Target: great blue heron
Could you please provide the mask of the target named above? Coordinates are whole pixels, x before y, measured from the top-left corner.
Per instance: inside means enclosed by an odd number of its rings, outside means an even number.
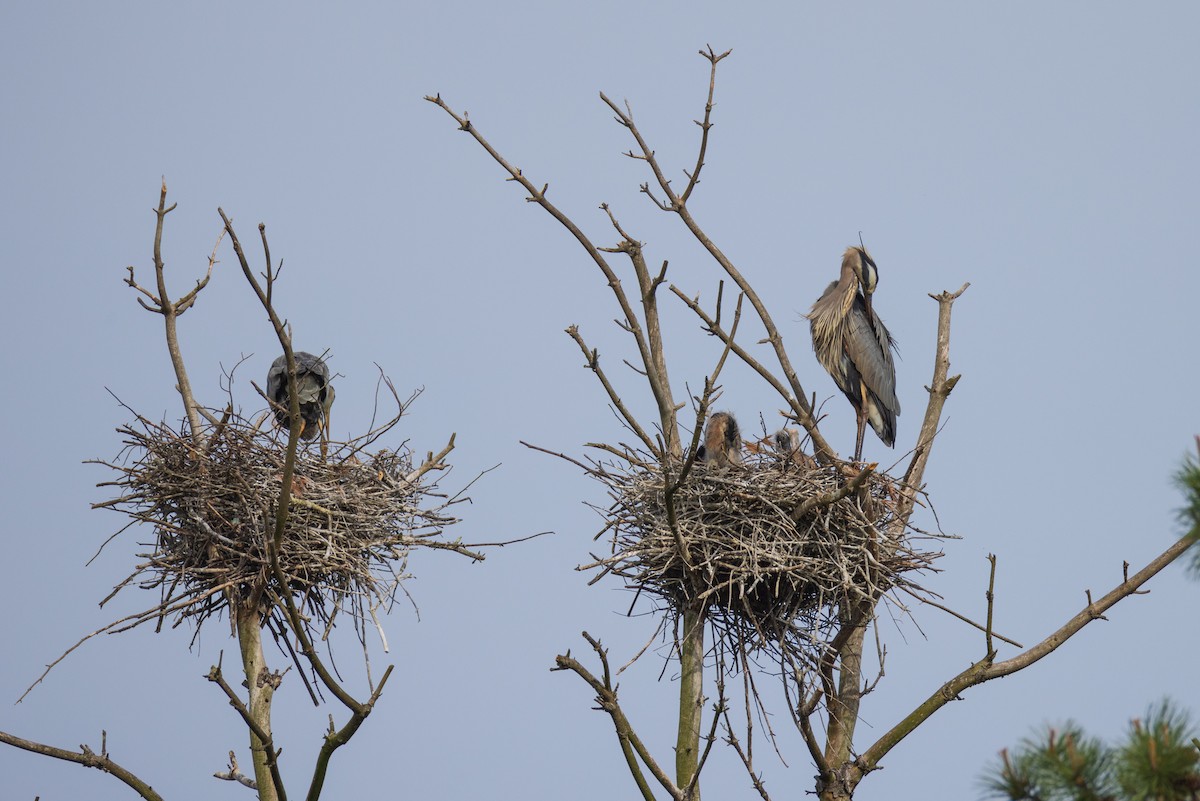
[[[307,352],[294,352],[297,372],[296,382],[301,418],[300,438],[307,440],[314,439],[327,429],[330,409],[334,401],[335,394],[328,367],[322,359]],[[267,395],[272,404],[277,424],[285,428],[290,426],[290,402],[289,398],[286,357],[281,355],[271,364],[267,379]]]
[[[709,417],[704,434],[704,440],[697,450],[697,460],[719,467],[742,464],[742,444],[738,425],[733,415],[727,412],[716,412]]]
[[[900,405],[895,392],[895,368],[892,355],[895,343],[884,324],[872,307],[872,297],[878,281],[877,265],[863,247],[849,247],[843,255],[840,278],[830,284],[806,316],[810,320],[814,352],[822,366],[826,369],[855,409],[857,417],[857,434],[854,460],[860,460],[867,421],[886,446],[894,446],[896,418],[900,413]]]

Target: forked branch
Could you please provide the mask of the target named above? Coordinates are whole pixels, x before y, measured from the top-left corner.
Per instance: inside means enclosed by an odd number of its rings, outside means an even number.
[[[212,666],[205,678],[209,681],[217,684],[225,695],[231,705],[262,744],[267,765],[272,779],[273,789],[281,801],[287,801],[283,782],[278,763],[279,750],[275,748],[272,735],[268,728],[264,728],[237,694],[224,678],[220,661],[218,665]],[[236,770],[235,763],[231,762],[231,774]]]
[[[201,443],[201,428],[200,417],[204,416],[211,423],[217,426],[218,420],[196,402],[190,383],[178,338],[177,318],[194,304],[199,293],[207,286],[216,263],[215,252],[210,256],[207,272],[203,278],[198,280],[195,287],[179,299],[171,301],[166,284],[165,269],[161,247],[165,217],[176,208],[177,204],[166,205],[167,189],[164,178],[161,185],[160,200],[155,212],[157,220],[153,249],[153,257],[157,294],[146,289],[137,283],[133,266],[127,267],[128,275],[124,282],[148,300],[149,304],[141,297],[136,298],[143,309],[162,315],[164,322],[166,343],[177,381],[176,386],[181,398],[189,425],[193,444],[199,447]]]
[[[1124,580],[1101,598],[1086,606],[1038,644],[1008,660],[994,662],[996,652],[992,651],[944,684],[864,752],[855,762],[853,768],[859,778],[878,767],[880,760],[910,733],[946,704],[958,698],[960,693],[971,687],[1027,668],[1059,648],[1068,640],[1123,599],[1139,593],[1140,588],[1155,575],[1187,551],[1196,542],[1192,536],[1185,536],[1173,544],[1141,570]]]
[[[711,66],[708,92],[703,121],[695,121],[702,131],[700,144],[696,164],[692,172],[688,174],[689,182],[679,199],[685,204],[699,181],[700,173],[704,165],[704,161],[707,148],[709,132],[713,125],[711,121],[711,115],[714,105],[713,99],[715,90],[715,85],[717,64],[726,57],[731,54],[732,50],[727,50],[720,54],[716,54],[710,44],[706,49],[699,51],[700,55],[708,60]]]
[[[574,221],[546,197],[546,184],[540,188],[496,150],[481,134],[465,113],[458,115],[438,94],[424,98],[441,108],[457,122],[460,130],[470,134],[483,149],[509,174],[509,178],[523,187],[528,194],[526,199],[539,205],[570,232],[601,271],[616,298],[622,313],[622,324],[634,339],[658,408],[667,454],[679,455],[678,437],[674,423],[676,406],[673,400],[665,371],[653,290],[656,284],[641,258],[640,243],[622,233],[623,240],[617,247],[608,250],[626,253],[634,264],[646,318],[645,326],[635,312],[620,279],[605,257],[603,249],[595,245]],[[655,445],[651,450],[659,458],[664,457]],[[617,228],[615,218],[609,217]]]
[[[619,703],[616,688],[612,683],[607,653],[598,640],[583,632],[583,636],[600,658],[603,676],[599,679],[569,653],[556,657],[556,667],[550,670],[570,670],[580,676],[596,693],[596,698],[599,708],[611,717],[622,751],[626,758],[629,769],[645,801],[654,801],[654,796],[642,768],[642,764],[675,801],[682,801],[684,795],[652,756],[634,730]]]
[[[98,769],[115,777],[147,801],[162,801],[162,797],[147,783],[128,770],[111,759],[107,751],[106,742],[106,733],[102,732],[102,746],[99,754],[86,745],[82,745],[79,753],[23,739],[4,732],[0,732],[0,742],[28,751]]]
[[[658,202],[647,184],[641,188],[660,209],[677,214],[694,237],[711,255],[747,298],[759,317],[767,333],[766,342],[772,346],[790,392],[785,391],[780,393],[811,438],[819,458],[832,460],[836,454],[818,430],[814,414],[805,392],[797,377],[778,330],[765,305],[755,290],[727,256],[707,235],[688,209],[687,201],[695,184],[691,181],[683,194],[677,194],[659,163],[655,154],[636,125],[628,103],[623,109],[601,92],[601,99],[614,113],[618,122],[629,131],[637,145],[637,152],[630,151],[629,155],[647,164],[666,199]],[[701,51],[701,55],[711,62],[710,88],[703,127],[701,160],[708,144],[707,127],[711,127],[711,113],[717,63],[729,53],[723,53],[718,57]],[[737,354],[743,358],[744,349]],[[778,382],[771,383],[779,390]]]

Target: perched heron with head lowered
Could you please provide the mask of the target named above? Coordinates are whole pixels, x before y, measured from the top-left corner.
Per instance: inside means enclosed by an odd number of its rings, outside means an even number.
[[[307,352],[295,352],[297,394],[301,417],[300,438],[307,440],[314,439],[327,430],[330,409],[334,401],[335,393],[330,381],[330,372],[324,360]],[[271,364],[267,379],[267,395],[272,405],[277,425],[286,428],[290,427],[290,404],[286,356],[280,356]]]
[[[896,395],[895,368],[892,353],[895,343],[883,322],[872,308],[872,297],[879,279],[876,264],[863,247],[849,247],[843,255],[840,278],[830,284],[806,316],[810,321],[814,352],[822,366],[826,369],[855,409],[857,418],[857,432],[854,461],[860,460],[867,421],[884,444],[891,447],[895,444],[896,419],[900,413],[900,405]]]

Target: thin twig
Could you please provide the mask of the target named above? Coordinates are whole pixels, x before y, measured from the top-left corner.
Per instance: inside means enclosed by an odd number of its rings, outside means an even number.
[[[614,407],[620,414],[623,420],[653,454],[659,456],[656,443],[642,428],[636,418],[627,407],[600,366],[598,350],[589,348],[579,332],[577,325],[571,325],[565,331],[578,345],[586,360],[585,366],[592,371],[600,382]]]
[[[700,55],[709,60],[711,65],[709,85],[703,122],[696,121],[702,132],[696,164],[689,176],[689,183],[679,198],[685,204],[699,181],[700,173],[704,165],[705,154],[707,149],[709,131],[712,127],[711,118],[711,113],[714,106],[713,99],[715,88],[717,65],[721,60],[731,54],[732,50],[728,50],[718,55],[714,51],[710,44],[706,50],[699,51]]]

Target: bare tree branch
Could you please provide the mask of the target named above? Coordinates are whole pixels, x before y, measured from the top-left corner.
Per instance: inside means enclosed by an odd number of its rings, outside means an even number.
[[[813,412],[784,347],[782,339],[769,313],[757,293],[732,262],[705,233],[691,214],[686,204],[687,198],[674,192],[653,151],[637,127],[628,106],[623,110],[602,92],[601,99],[614,113],[618,122],[628,130],[637,143],[640,152],[635,156],[632,151],[628,154],[647,163],[654,175],[657,183],[667,199],[661,202],[657,201],[644,183],[642,189],[661,209],[676,213],[700,244],[704,247],[747,297],[761,320],[768,335],[766,340],[773,348],[785,378],[793,392],[784,395],[801,425],[808,431],[819,457],[828,460],[835,458],[835,453],[818,430]],[[701,55],[711,59],[712,71],[710,83],[715,82],[715,71],[718,58],[711,58],[702,51]]]
[[[655,330],[648,335],[634,311],[620,280],[598,247],[586,236],[574,221],[547,199],[544,186],[540,189],[517,168],[510,163],[481,135],[465,113],[461,116],[452,110],[438,94],[424,98],[441,108],[457,122],[460,130],[469,133],[494,160],[509,173],[510,179],[518,183],[529,193],[527,200],[538,204],[572,234],[600,269],[613,292],[622,311],[623,323],[634,338],[642,361],[646,368],[661,419],[668,453],[676,452],[678,444],[674,426],[666,423],[673,421],[675,406],[665,373],[660,372],[661,348],[656,356],[651,341],[658,339]],[[653,308],[652,278],[642,272],[635,261],[644,307]],[[640,258],[640,243],[627,238],[617,247],[633,260],[636,253]],[[657,330],[657,318],[653,324]]]
[[[102,745],[99,755],[86,745],[82,745],[79,753],[23,739],[7,733],[0,731],[0,742],[28,751],[98,769],[115,777],[147,801],[162,801],[162,797],[147,783],[111,759],[106,749],[106,732],[102,732]]]
[[[228,770],[223,772],[218,771],[212,775],[216,778],[227,781],[233,781],[253,790],[257,790],[257,784],[254,779],[246,776],[241,772],[234,752],[230,751],[228,755],[229,761]]]
[[[612,685],[606,651],[594,638],[584,631],[583,636],[597,653],[601,660],[604,676],[603,680],[599,679],[568,653],[556,657],[556,667],[551,670],[570,670],[580,676],[596,693],[596,699],[600,709],[611,717],[632,775],[645,801],[652,801],[654,797],[638,762],[632,759],[631,752],[637,756],[659,783],[675,801],[683,801],[684,795],[653,758],[633,729],[618,701],[616,688]]]
[[[760,774],[755,771],[751,756],[734,733],[732,725],[728,718],[728,706],[723,711],[726,727],[726,741],[736,752],[750,778],[752,785],[764,801],[772,801]]]
[[[950,361],[949,351],[952,305],[966,290],[971,284],[965,283],[956,291],[930,295],[938,303],[939,309],[934,369],[931,385],[927,388],[930,398],[910,464],[905,474],[902,486],[902,496],[892,528],[893,535],[899,532],[906,526],[914,508],[926,468],[939,427],[942,410],[947,399],[961,376],[948,377]]]
[[[795,398],[787,385],[782,382],[742,346],[734,341],[731,333],[724,330],[718,319],[707,314],[700,305],[698,299],[689,297],[675,285],[671,285],[669,289],[703,321],[705,329],[722,341],[748,366],[767,382],[781,397],[788,405],[792,414],[800,420],[800,414],[812,414],[808,401],[803,401],[810,411],[804,412],[796,408]],[[812,417],[814,428],[817,422]]]
[[[368,700],[354,708],[350,718],[341,729],[335,730],[330,717],[330,726],[318,755],[306,801],[318,801],[323,788],[329,762],[334,752],[350,740],[373,710],[395,666],[389,665]]]
[[[709,86],[703,122],[695,121],[702,131],[699,151],[695,167],[689,176],[689,183],[680,197],[681,202],[686,203],[699,180],[700,173],[704,165],[704,159],[707,148],[709,131],[712,127],[711,114],[714,105],[713,100],[715,88],[716,71],[718,62],[731,54],[732,50],[728,50],[718,55],[714,51],[710,44],[706,50],[699,51],[700,55],[709,60],[711,65]]]
[[[728,706],[722,695],[713,708],[713,713],[708,734],[703,738],[705,745],[689,782],[683,789],[683,794],[686,799],[693,799],[698,797],[698,784],[700,776],[706,763],[716,740],[716,733],[721,723],[723,710]]]
[[[278,763],[279,750],[275,748],[273,738],[268,725],[264,726],[260,715],[254,715],[224,678],[220,662],[212,667],[205,678],[209,681],[217,684],[225,694],[230,704],[240,715],[247,726],[258,739],[261,744],[271,776],[273,788],[280,801],[286,801],[286,794]],[[237,773],[236,762],[231,751],[230,779]],[[273,678],[277,685],[278,675]],[[257,790],[257,782],[253,785]]]
[[[960,695],[966,689],[1025,669],[1059,648],[1092,621],[1102,618],[1103,613],[1125,598],[1138,593],[1140,587],[1195,544],[1195,538],[1185,536],[1177,541],[1133,576],[1127,578],[1098,600],[1086,606],[1038,644],[1009,660],[994,662],[995,652],[989,653],[943,685],[871,746],[853,763],[858,779],[878,767],[878,763],[889,751],[935,712]]]
[[[600,382],[614,407],[616,408],[622,419],[646,446],[651,453],[656,453],[658,449],[657,443],[644,431],[636,418],[626,406],[600,366],[598,351],[588,347],[578,330],[578,326],[572,325],[564,330],[580,348],[587,362],[585,366],[591,370]]]
[[[215,255],[209,259],[208,271],[192,290],[177,301],[170,301],[165,279],[165,264],[162,258],[161,244],[165,218],[177,205],[166,206],[167,187],[164,179],[161,186],[160,200],[155,212],[157,220],[153,249],[153,258],[158,295],[147,290],[136,282],[134,268],[130,265],[125,283],[150,300],[151,306],[138,297],[138,302],[144,308],[163,316],[167,347],[177,381],[176,388],[180,395],[189,424],[192,440],[197,447],[201,444],[200,415],[204,416],[216,425],[216,419],[198,405],[193,394],[178,339],[177,320],[180,315],[194,304],[197,296],[208,284],[215,262]]]
[[[985,633],[988,637],[992,637],[1020,649],[1024,647],[1021,643],[1000,634],[991,629],[990,615],[991,611],[989,602],[989,622],[985,625],[976,622],[942,604],[924,596],[913,596],[921,603],[933,607],[948,614],[957,619]],[[986,650],[992,650],[990,644]]]

